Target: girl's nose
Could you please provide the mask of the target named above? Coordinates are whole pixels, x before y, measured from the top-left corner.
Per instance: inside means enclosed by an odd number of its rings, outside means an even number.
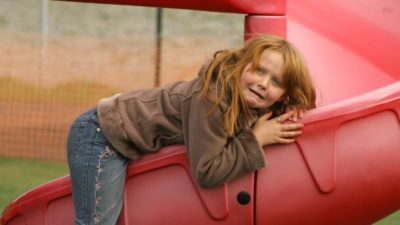
[[[258,82],[259,86],[265,90],[266,90],[269,84],[270,78],[269,80],[269,76],[266,76],[264,77]]]

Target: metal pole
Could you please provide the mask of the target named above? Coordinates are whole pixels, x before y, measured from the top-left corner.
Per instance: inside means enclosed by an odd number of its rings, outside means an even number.
[[[156,52],[155,71],[155,82],[154,84],[156,87],[160,85],[160,80],[161,58],[162,38],[162,8],[157,8],[156,21]]]
[[[42,7],[41,14],[42,12],[41,23],[41,52],[42,62],[46,62],[47,60],[47,54],[48,36],[49,31],[48,26],[48,0],[42,0]]]
[[[42,82],[46,75],[46,71],[48,60],[48,35],[49,31],[48,20],[48,0],[42,0],[41,3],[41,44],[41,51],[40,60],[41,58],[40,64],[38,80],[37,81],[39,86],[42,85]]]

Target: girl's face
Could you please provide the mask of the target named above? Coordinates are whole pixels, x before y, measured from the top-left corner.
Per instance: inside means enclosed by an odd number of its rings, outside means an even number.
[[[282,54],[276,51],[272,51],[264,50],[260,58],[259,64],[255,72],[251,71],[251,62],[246,66],[243,71],[240,79],[240,83],[242,92],[250,108],[261,109],[265,109],[271,106],[277,101],[281,100],[286,90],[281,86],[283,77],[283,70],[284,62]]]

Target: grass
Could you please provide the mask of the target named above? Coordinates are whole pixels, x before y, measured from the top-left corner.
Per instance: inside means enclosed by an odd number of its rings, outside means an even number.
[[[2,211],[10,202],[23,193],[43,183],[68,174],[68,168],[66,163],[38,160],[7,157],[0,157],[0,175],[1,179],[0,188],[0,211]]]
[[[0,175],[1,179],[0,190],[0,212],[14,199],[23,193],[43,183],[68,174],[68,169],[66,163],[40,160],[24,159],[8,157],[0,157]],[[375,225],[398,225],[400,221],[400,211],[397,212],[374,224]]]
[[[380,221],[374,224],[375,225],[398,225],[400,222],[400,211],[398,211]]]

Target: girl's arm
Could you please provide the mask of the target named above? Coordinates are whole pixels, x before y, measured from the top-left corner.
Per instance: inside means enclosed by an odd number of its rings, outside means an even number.
[[[193,95],[191,101],[190,111],[185,114],[183,126],[185,141],[192,170],[194,176],[203,187],[209,187],[218,185],[230,180],[233,178],[245,173],[257,170],[265,165],[264,153],[262,147],[258,142],[251,128],[244,129],[234,137],[229,137],[224,129],[223,116],[220,110],[216,110],[210,111],[212,104],[204,98],[197,95]]]

